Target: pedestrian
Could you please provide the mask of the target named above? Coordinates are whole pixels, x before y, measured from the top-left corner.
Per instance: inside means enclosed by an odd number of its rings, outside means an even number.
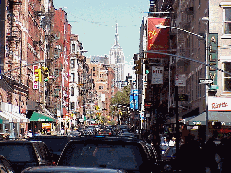
[[[177,160],[178,166],[177,164],[178,169],[182,170],[182,173],[186,173],[190,172],[195,173],[204,173],[205,171],[202,164],[202,155],[199,144],[195,139],[194,141],[194,136],[190,135],[189,135],[185,137],[185,143],[180,147],[179,152],[177,155]]]
[[[169,146],[171,147],[175,146],[176,141],[175,143],[176,138],[175,137],[171,137],[173,138],[169,141]]]
[[[221,169],[221,173],[226,173],[230,172],[230,162],[231,148],[230,150],[231,142],[231,136],[230,133],[227,137],[227,138],[222,139],[221,143],[218,149],[218,152],[221,157],[221,163],[222,161]]]
[[[61,130],[61,135],[64,135],[64,131],[65,132],[63,128]]]
[[[217,152],[217,148],[215,143],[214,142],[215,137],[214,136],[210,138],[209,139],[206,143],[203,150],[205,158],[204,157],[205,163],[205,167],[209,168],[211,173],[217,173],[218,169],[218,165],[215,159],[216,154]]]
[[[28,137],[32,137],[33,135],[32,131],[30,129],[28,132]]]

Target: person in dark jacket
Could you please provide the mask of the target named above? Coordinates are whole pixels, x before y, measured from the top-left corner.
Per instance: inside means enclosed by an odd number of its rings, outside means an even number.
[[[203,163],[202,156],[202,152],[201,152],[199,143],[195,140],[194,141],[194,136],[190,135],[189,135],[185,137],[185,142],[180,148],[179,153],[177,153],[177,159],[178,167],[181,171],[182,169],[182,173],[203,173],[205,172],[205,168],[203,166],[202,161]]]
[[[213,137],[211,138],[209,138],[209,139],[206,143],[203,149],[205,158],[204,159],[205,167],[209,167],[211,173],[218,173],[218,165],[215,159],[215,157],[217,153],[217,148],[214,142],[215,138]]]
[[[221,143],[219,147],[218,148],[218,154],[220,155],[222,164],[221,167],[221,173],[229,173],[230,171],[230,162],[231,150],[230,145],[231,147],[231,135],[230,135],[226,138],[221,140]]]

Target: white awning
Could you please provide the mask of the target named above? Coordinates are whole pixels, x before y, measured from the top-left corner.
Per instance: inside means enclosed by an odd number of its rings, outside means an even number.
[[[7,118],[8,116],[9,122],[20,123],[20,122],[23,123],[21,122],[29,123],[30,122],[28,118],[27,120],[26,116],[25,118],[23,114],[16,113],[4,112],[5,115],[6,113]]]
[[[3,123],[9,123],[9,119],[5,113],[1,112],[0,113],[0,119],[4,120],[3,121]]]

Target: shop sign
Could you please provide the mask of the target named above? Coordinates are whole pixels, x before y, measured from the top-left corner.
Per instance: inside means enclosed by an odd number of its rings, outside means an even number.
[[[218,66],[218,33],[209,33],[207,38],[209,39],[207,40],[208,46],[208,59],[207,57],[208,61],[209,65],[210,65],[208,70],[209,76],[209,80],[210,78],[212,82],[212,86],[218,86],[217,85],[217,71],[216,69]],[[214,66],[215,68],[213,68]],[[215,88],[217,87],[213,87]]]
[[[158,66],[152,66],[152,79],[151,84],[163,84],[163,79],[164,67]]]
[[[194,121],[193,124],[196,125],[201,125],[201,121]]]
[[[214,97],[208,97],[208,110],[211,111],[231,111],[231,98]]]

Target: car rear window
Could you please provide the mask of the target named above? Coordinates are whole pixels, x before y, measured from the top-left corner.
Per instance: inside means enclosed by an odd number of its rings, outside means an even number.
[[[31,145],[27,145],[9,144],[0,144],[0,154],[4,156],[5,156],[5,158],[13,162],[32,162],[36,161],[36,157],[33,153],[34,150],[32,146]]]
[[[117,169],[126,169],[137,170],[139,167],[143,162],[139,147],[138,149],[138,146],[130,145],[117,145],[97,144],[99,145],[91,144],[73,144],[69,146],[71,147],[67,147],[66,150],[61,157],[63,159],[60,159],[59,165],[77,166],[84,167],[103,167]]]
[[[32,140],[37,140],[42,141],[46,144],[50,151],[52,151],[54,153],[61,153],[63,149],[68,142],[68,138],[32,138]]]

